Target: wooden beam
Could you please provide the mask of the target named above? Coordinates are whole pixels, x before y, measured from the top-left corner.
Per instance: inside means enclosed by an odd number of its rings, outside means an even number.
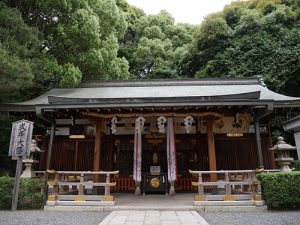
[[[216,171],[217,169],[216,162],[215,145],[213,129],[213,120],[208,120],[207,123],[207,132],[208,144],[209,162],[209,167],[210,171]],[[211,181],[217,181],[217,174],[211,174]]]
[[[101,164],[100,166],[101,158],[101,138],[102,134],[101,132],[102,122],[98,122],[96,125],[95,143],[94,152],[93,170],[94,171],[100,171],[101,169]],[[99,177],[97,174],[94,178],[94,182],[98,182],[99,181]]]

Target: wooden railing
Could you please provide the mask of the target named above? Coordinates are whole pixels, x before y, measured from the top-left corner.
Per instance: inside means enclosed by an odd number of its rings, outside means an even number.
[[[132,177],[133,176],[128,176],[116,174],[117,175],[112,176],[110,181],[117,184],[115,186],[111,186],[111,190],[112,192],[117,191],[134,191],[135,189],[135,182]],[[175,186],[175,190],[180,192],[181,191],[194,191],[198,188],[194,186],[193,187],[192,182],[197,181],[197,177],[195,176],[179,176],[176,182]],[[53,173],[50,174],[45,171],[35,171],[35,174],[36,172],[38,178],[46,178],[46,173],[48,177],[48,179],[55,179],[55,177]],[[209,181],[210,179],[208,176],[203,178],[204,181]],[[205,187],[205,189],[211,189],[211,187]]]
[[[195,196],[195,201],[224,201],[247,200],[262,201],[261,190],[261,186],[260,182],[256,177],[256,171],[252,170],[239,170],[217,171],[195,171],[189,170],[190,173],[198,176],[198,182],[192,182],[192,185],[198,188],[198,195]],[[212,175],[218,178],[214,181],[204,181],[202,176]],[[205,187],[211,187],[212,189],[209,193],[204,191]]]
[[[181,191],[196,191],[198,188],[192,184],[197,181],[197,176],[190,176],[188,177],[178,177],[178,178],[175,185],[175,190],[180,192]],[[210,181],[210,178],[208,177],[202,177],[203,181]],[[210,191],[211,187],[207,186],[203,188]]]
[[[192,183],[194,181],[196,181],[196,177],[178,177],[178,178],[175,185],[175,190],[178,191],[188,191],[197,190],[197,187],[193,186]]]
[[[46,171],[49,175],[48,177],[54,176],[53,180],[47,180],[48,190],[48,201],[106,201],[113,202],[113,197],[110,193],[110,189],[116,185],[116,183],[111,181],[111,175],[115,175],[119,173],[119,171],[102,171],[98,172],[82,171]],[[104,189],[104,194],[100,195],[101,190],[100,189],[102,186]],[[99,180],[104,182],[98,182]]]
[[[133,191],[134,193],[135,187],[135,182],[132,177],[120,176],[114,176],[113,178],[112,176],[112,181],[116,183],[116,184],[113,188],[112,186],[112,191]]]
[[[132,177],[122,176],[113,176],[111,180],[113,181],[111,182],[116,182],[116,185],[110,189],[113,191],[134,191],[135,189],[135,182]],[[176,191],[194,191],[198,188],[192,185],[192,181],[197,181],[197,178],[195,177],[190,176],[188,177],[178,177],[178,180],[176,181],[175,188]],[[210,180],[208,179],[210,178],[206,179],[204,180]],[[206,188],[209,189],[209,187]]]

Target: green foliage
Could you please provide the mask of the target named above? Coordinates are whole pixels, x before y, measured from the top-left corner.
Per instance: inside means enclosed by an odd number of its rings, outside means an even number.
[[[0,177],[0,209],[8,209],[11,205],[12,197],[12,193],[14,186],[14,179],[10,177],[6,176],[2,177]]]
[[[19,92],[23,90],[31,85],[33,80],[33,75],[31,67],[29,62],[25,60],[22,60],[18,57],[9,53],[6,49],[0,49],[0,74],[1,72],[0,81],[0,101],[7,101],[11,99],[17,98],[21,97]]]
[[[72,64],[68,63],[69,64],[64,65],[62,73],[62,77],[60,81],[60,86],[67,87],[72,87],[80,83],[81,77],[82,79],[82,74],[80,70]]]
[[[0,3],[0,75],[0,102],[22,97],[21,92],[32,84],[34,76],[31,66],[30,59],[35,56],[35,55],[39,41],[39,33],[36,28],[32,28],[25,24],[21,17],[17,9],[7,7],[2,3]]]
[[[7,151],[9,147],[11,130],[11,124],[16,121],[16,118],[11,116],[3,115],[5,114],[0,114],[0,128],[1,132],[0,139],[0,153],[8,154],[8,151]]]
[[[223,76],[240,77],[251,77],[257,75],[262,75],[269,89],[285,94],[295,96],[299,96],[298,88],[300,84],[300,62],[299,58],[300,52],[300,9],[298,1],[266,0],[249,0],[251,1],[235,2],[225,7],[221,13],[213,14],[207,17],[205,21],[200,25],[189,48],[181,62],[181,76],[187,74],[191,77],[195,76],[206,77],[219,77]]]
[[[261,180],[263,189],[263,195],[269,209],[300,209],[300,172],[296,172],[287,172],[269,173],[265,173],[259,174],[258,178]]]
[[[18,208],[29,209],[39,209],[43,207],[44,206],[46,197],[44,192],[44,188],[46,184],[46,181],[41,179],[31,179],[21,178],[20,183],[20,189],[18,199]],[[12,193],[14,185],[14,178],[6,176],[2,177],[0,177],[0,209],[9,209],[11,206],[12,197]]]
[[[120,12],[114,0],[93,0],[83,1],[66,1],[58,3],[57,1],[40,1],[26,7],[36,7],[40,13],[44,14],[46,19],[42,20],[38,17],[34,18],[43,28],[43,32],[45,37],[44,42],[49,50],[46,54],[52,55],[62,67],[61,81],[60,84],[64,86],[75,86],[83,79],[110,79],[114,76],[114,72],[119,70],[119,65],[122,69],[126,65],[117,58],[118,42],[118,38],[123,37],[126,29],[126,23],[124,15]],[[121,69],[124,74],[116,76],[126,80],[129,74],[128,70]],[[70,72],[71,66],[73,72],[76,67],[76,75],[71,76]],[[66,78],[63,78],[65,74]]]
[[[205,66],[209,64],[210,60],[211,60],[220,52],[228,46],[229,40],[231,33],[231,28],[227,25],[225,20],[219,17],[211,16],[206,19],[201,25],[197,31],[195,37],[193,41],[192,48],[193,53],[198,56],[191,58],[191,67],[195,66],[199,68],[205,68]],[[200,70],[197,71],[197,75],[202,77],[203,76],[208,76]],[[218,76],[220,74],[214,74],[214,76]]]
[[[296,172],[297,171],[300,171],[300,160],[295,160],[291,162],[291,168],[294,168]]]
[[[300,83],[300,4],[298,0],[260,0],[238,1],[226,6],[223,11],[209,15],[200,26],[185,24],[175,24],[174,19],[168,12],[162,11],[156,15],[146,15],[142,10],[130,5],[124,0],[107,0],[25,1],[13,0],[0,3],[0,91],[0,101],[21,101],[38,95],[46,91],[48,87],[54,83],[64,87],[74,87],[84,80],[98,79],[161,78],[210,77],[230,76],[235,77],[248,77],[261,74],[269,88],[284,94],[298,96]]]
[[[46,1],[4,1],[0,3],[0,102],[16,101],[20,102],[39,95],[47,90],[50,84],[58,84],[62,87],[73,87],[79,84],[81,80],[94,79],[129,79],[128,64],[125,58],[118,58],[118,39],[122,38],[126,31],[127,24],[124,13],[118,8],[114,0],[79,0],[58,1],[54,0]]]
[[[144,15],[134,10],[130,10],[130,7],[126,9],[130,14],[129,27],[127,33],[120,44],[119,56],[125,56],[129,63],[131,73],[133,77],[145,79],[166,78],[178,78],[182,56],[185,52],[182,50],[186,50],[185,46],[192,40],[192,35],[195,26],[184,24],[175,25],[173,17],[165,11],[161,11],[158,15]],[[182,54],[179,56],[179,49]]]

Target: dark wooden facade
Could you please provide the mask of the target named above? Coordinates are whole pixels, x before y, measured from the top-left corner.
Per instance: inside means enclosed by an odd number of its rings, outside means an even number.
[[[133,157],[133,135],[104,135],[102,138],[100,170],[120,170],[120,176],[115,178],[118,184],[115,190],[122,191],[134,191],[134,183],[132,179]],[[187,191],[195,189],[191,185],[192,178],[188,172],[189,169],[194,170],[209,170],[209,160],[207,138],[207,134],[182,134],[176,136],[177,161],[178,167],[178,179],[176,189],[178,191]],[[216,156],[217,170],[235,170],[256,169],[258,164],[257,149],[254,135],[250,134],[239,137],[231,138],[220,134],[215,136]],[[67,137],[55,137],[50,166],[51,169],[63,171],[93,171],[95,139],[70,139]],[[162,172],[167,172],[166,137],[143,137],[142,156],[142,172],[149,172],[150,165],[160,165]],[[273,153],[267,149],[272,146],[272,141],[270,135],[266,134],[262,134],[262,143],[264,164],[266,169],[274,169],[275,166]],[[41,154],[39,169],[44,171],[47,158],[47,151]],[[157,153],[157,162],[153,163],[153,154]]]

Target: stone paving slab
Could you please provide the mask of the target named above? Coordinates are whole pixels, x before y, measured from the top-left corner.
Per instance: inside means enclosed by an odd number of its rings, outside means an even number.
[[[195,211],[113,211],[98,225],[208,225],[208,223]]]

